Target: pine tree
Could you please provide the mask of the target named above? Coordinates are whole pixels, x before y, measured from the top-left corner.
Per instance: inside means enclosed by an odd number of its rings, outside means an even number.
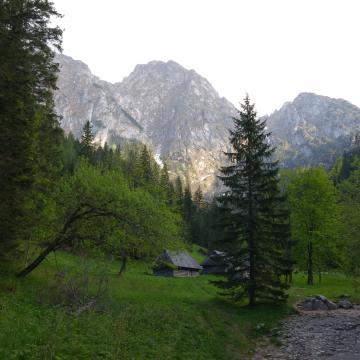
[[[204,198],[204,196],[200,186],[199,186],[195,192],[194,195],[193,202],[195,206],[199,209],[203,208],[205,203]]]
[[[154,178],[153,168],[152,167],[151,160],[151,156],[146,145],[144,145],[140,155],[140,160],[141,176],[143,185],[149,185],[153,182]]]
[[[162,190],[165,195],[167,204],[171,205],[173,204],[174,194],[174,187],[170,180],[168,168],[166,163],[164,163],[163,167],[160,172],[160,186]]]
[[[180,178],[179,175],[176,179],[174,189],[175,205],[181,213],[183,210],[183,197],[184,199],[183,186]]]
[[[59,16],[51,2],[38,0],[3,0],[0,6],[0,121],[1,125],[0,144],[0,256],[5,255],[8,250],[16,246],[17,239],[28,236],[25,232],[31,233],[32,226],[41,204],[41,193],[52,187],[60,167],[60,143],[61,133],[58,118],[54,111],[53,92],[56,88],[56,77],[58,70],[58,64],[54,63],[54,47],[61,51],[61,30],[57,27],[49,27],[52,16]]]
[[[92,162],[95,151],[94,139],[93,130],[92,124],[88,120],[84,125],[83,129],[83,133],[81,137],[80,144],[81,142],[81,155],[85,156],[90,162],[91,160]]]
[[[161,170],[160,175],[160,184],[166,192],[168,186],[170,183],[169,173],[168,168],[166,163],[165,162]]]
[[[206,204],[203,193],[200,186],[199,186],[195,192],[193,198],[193,209],[191,227],[191,236],[192,242],[202,245],[208,246],[204,243],[205,239],[205,234],[208,224],[204,222],[206,214]]]
[[[194,212],[194,206],[193,204],[191,190],[189,185],[188,183],[184,190],[183,203],[183,214],[185,238],[188,243],[194,242],[193,241],[193,236]]]
[[[192,220],[193,212],[193,204],[191,190],[189,185],[187,185],[185,189],[183,199],[183,203],[184,219],[186,223],[190,224]]]
[[[285,198],[279,192],[278,183],[279,179],[277,162],[271,161],[274,150],[268,143],[268,136],[265,132],[265,121],[257,120],[255,108],[247,95],[236,118],[234,116],[234,130],[230,131],[230,141],[233,151],[226,153],[231,165],[222,167],[220,179],[228,189],[218,200],[221,205],[223,213],[224,242],[227,246],[229,258],[233,268],[229,271],[227,280],[218,282],[219,286],[226,288],[231,295],[236,298],[247,296],[249,301],[249,305],[254,306],[259,299],[269,299],[281,301],[286,299],[285,290],[287,286],[281,277],[288,272],[288,264],[285,260],[284,253],[289,235],[288,213],[284,205]]]

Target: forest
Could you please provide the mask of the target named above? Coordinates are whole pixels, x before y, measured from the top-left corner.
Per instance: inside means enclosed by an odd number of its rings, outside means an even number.
[[[80,139],[60,129],[61,119],[55,112],[53,96],[59,69],[54,59],[55,51],[61,51],[62,30],[51,25],[50,18],[60,16],[50,2],[41,0],[3,1],[0,5],[0,245],[0,357],[6,359],[170,359],[236,359],[251,353],[257,340],[290,312],[293,303],[320,290],[328,296],[340,297],[345,294],[353,300],[360,299],[360,143],[357,139],[331,167],[282,168],[277,161],[265,123],[257,117],[255,106],[247,95],[241,105],[229,135],[231,148],[218,175],[223,185],[222,191],[211,197],[203,193],[201,184],[193,190],[188,182],[169,170],[166,161],[159,166],[150,147],[137,141],[123,139],[119,145],[98,144],[95,140],[91,121],[86,122]],[[153,264],[165,249],[190,252],[200,263],[211,250],[224,251],[228,268],[224,276],[201,276],[196,279],[177,279],[157,278],[152,273]]]

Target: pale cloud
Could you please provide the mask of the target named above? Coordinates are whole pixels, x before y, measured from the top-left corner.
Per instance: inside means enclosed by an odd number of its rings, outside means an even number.
[[[152,60],[173,60],[190,69],[194,69],[209,80],[218,91],[236,105],[247,91],[256,103],[260,114],[270,112],[303,91],[344,98],[360,106],[360,1],[354,0],[162,0],[54,0],[55,6],[65,17],[57,22],[64,28],[64,53],[87,63],[94,74],[105,80],[116,82],[129,74],[137,63],[146,63]]]

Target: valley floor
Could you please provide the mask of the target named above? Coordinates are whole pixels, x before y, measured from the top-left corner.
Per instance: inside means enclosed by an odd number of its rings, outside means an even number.
[[[263,336],[269,334],[276,324],[291,313],[291,306],[260,306],[252,310],[240,304],[235,304],[219,295],[219,290],[209,281],[217,278],[206,276],[195,278],[163,278],[152,275],[149,265],[138,261],[129,263],[127,272],[121,278],[117,274],[120,263],[113,261],[87,259],[85,269],[93,282],[105,275],[107,291],[94,309],[79,313],[59,303],[62,293],[60,275],[77,271],[84,268],[84,260],[74,255],[59,252],[56,256],[52,254],[47,261],[25,279],[17,279],[10,273],[0,275],[0,359],[45,360],[137,359],[141,360],[152,359],[156,360],[175,359],[214,360],[251,359],[257,343]],[[289,304],[309,294],[321,293],[332,299],[345,293],[353,296],[351,283],[342,276],[324,276],[323,284],[309,288],[305,286],[305,277],[298,274],[294,280],[294,286],[291,290]]]

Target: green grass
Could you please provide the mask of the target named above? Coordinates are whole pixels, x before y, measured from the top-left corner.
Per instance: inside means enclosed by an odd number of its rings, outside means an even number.
[[[289,313],[290,306],[274,307],[262,305],[253,310],[220,297],[218,291],[209,281],[215,277],[202,276],[195,278],[165,278],[153,276],[147,265],[141,262],[130,262],[126,274],[120,278],[117,274],[119,263],[88,259],[88,266],[94,279],[99,273],[106,273],[109,279],[108,293],[97,311],[85,312],[78,316],[72,314],[62,306],[57,306],[47,300],[50,291],[44,291],[57,283],[54,275],[57,270],[66,268],[71,270],[81,267],[80,258],[66,253],[58,253],[57,257],[51,255],[49,259],[25,279],[17,279],[9,274],[0,276],[0,359],[149,359],[249,359],[257,338]],[[342,277],[337,275],[325,277],[321,286],[316,285],[311,289],[307,288],[301,275],[296,275],[294,282],[294,286],[290,293],[291,302],[310,294],[319,293],[332,297],[346,293],[353,295],[351,284]]]
[[[289,292],[289,303],[296,303],[305,297],[320,294],[325,296],[332,300],[336,300],[345,295],[352,301],[356,303],[360,303],[360,292],[356,290],[356,286],[354,286],[354,280],[347,277],[340,273],[329,273],[322,276],[321,284],[315,276],[314,286],[309,286],[306,284],[307,278],[305,273],[299,273],[294,275],[294,281]]]

